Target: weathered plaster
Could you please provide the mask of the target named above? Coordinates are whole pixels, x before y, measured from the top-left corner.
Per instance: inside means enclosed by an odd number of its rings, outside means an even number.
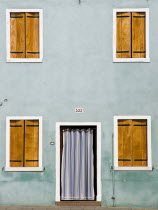
[[[158,75],[158,52],[157,48],[158,44],[158,0],[129,0],[85,0],[79,5],[77,0],[26,0],[0,0],[0,7],[0,99],[8,98],[8,102],[0,107],[0,168],[5,167],[5,153],[6,139],[5,124],[6,116],[23,115],[32,115],[43,116],[43,165],[46,171],[40,172],[0,172],[0,205],[54,205],[55,195],[55,146],[49,144],[50,141],[55,141],[55,123],[65,121],[77,122],[82,121],[102,122],[102,206],[112,206],[112,173],[110,170],[112,163],[112,149],[113,115],[151,115],[152,123],[152,152],[153,166],[157,168],[153,172],[143,171],[119,171],[115,172],[115,201],[117,206],[145,207],[158,208],[158,201],[157,197],[158,193],[158,145],[157,141],[158,131],[157,127],[158,123],[158,100],[157,93],[158,85],[157,81]],[[151,63],[113,63],[112,48],[112,18],[113,13],[112,9],[117,7],[136,8],[149,7],[150,11],[150,53]],[[44,56],[43,63],[6,63],[6,37],[5,10],[9,8],[39,8],[43,9],[44,15]],[[74,107],[84,107],[84,114],[75,114]]]

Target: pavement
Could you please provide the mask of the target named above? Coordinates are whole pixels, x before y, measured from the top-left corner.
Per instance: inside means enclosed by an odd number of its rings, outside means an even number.
[[[64,207],[58,206],[0,206],[0,210],[154,210],[152,209],[137,208],[123,207],[100,207],[88,206],[84,207],[80,206],[81,207],[75,206],[62,206]]]

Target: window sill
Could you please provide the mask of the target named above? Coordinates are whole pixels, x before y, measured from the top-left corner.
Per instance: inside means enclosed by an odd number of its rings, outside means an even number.
[[[116,62],[121,63],[119,62],[125,63],[129,63],[127,62],[131,63],[135,62],[138,63],[136,62],[149,63],[150,62],[150,58],[113,58],[113,62],[116,63],[114,62],[118,63]]]
[[[114,170],[118,170],[122,171],[126,170],[131,171],[151,171],[154,169],[151,167],[120,167],[116,166],[115,165]]]
[[[9,172],[18,171],[16,172],[25,171],[38,171],[36,172],[40,171],[44,171],[44,167],[5,167],[5,171],[11,171]]]
[[[40,63],[44,60],[41,58],[34,58],[36,59],[28,58],[11,58],[7,59],[7,62],[13,62],[22,63],[20,62],[25,63],[30,63],[28,62],[32,63],[32,62],[36,63]]]

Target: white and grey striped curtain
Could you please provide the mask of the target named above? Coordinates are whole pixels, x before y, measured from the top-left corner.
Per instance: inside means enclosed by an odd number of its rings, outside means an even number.
[[[64,200],[94,200],[94,165],[93,142],[93,130],[89,128],[90,129],[69,129],[63,130],[63,151],[62,156],[61,177],[61,199]]]

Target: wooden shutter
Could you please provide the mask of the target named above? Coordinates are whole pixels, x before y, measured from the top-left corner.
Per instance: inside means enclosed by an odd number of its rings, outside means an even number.
[[[147,166],[147,120],[133,120],[133,166]]]
[[[131,120],[119,120],[118,123],[118,166],[132,166],[132,131]]]
[[[39,125],[39,121],[37,120],[26,120],[25,123],[25,162],[24,166],[27,167],[38,167],[39,155]]]
[[[40,54],[39,49],[40,51],[39,44],[39,13],[26,13],[26,58],[39,58],[40,56]]]
[[[145,58],[146,56],[146,50],[145,41],[146,43],[145,36],[145,12],[132,12],[132,57],[135,58]]]
[[[129,12],[117,12],[116,23],[116,57],[119,58],[130,58],[131,56],[131,13]]]
[[[147,158],[147,120],[119,120],[118,123],[118,166],[147,166],[148,161]]]
[[[23,155],[24,137],[24,121],[22,120],[11,120],[10,125],[10,167],[22,167],[23,165]]]
[[[24,13],[11,13],[10,16],[10,57],[13,58],[25,58],[25,22]]]

